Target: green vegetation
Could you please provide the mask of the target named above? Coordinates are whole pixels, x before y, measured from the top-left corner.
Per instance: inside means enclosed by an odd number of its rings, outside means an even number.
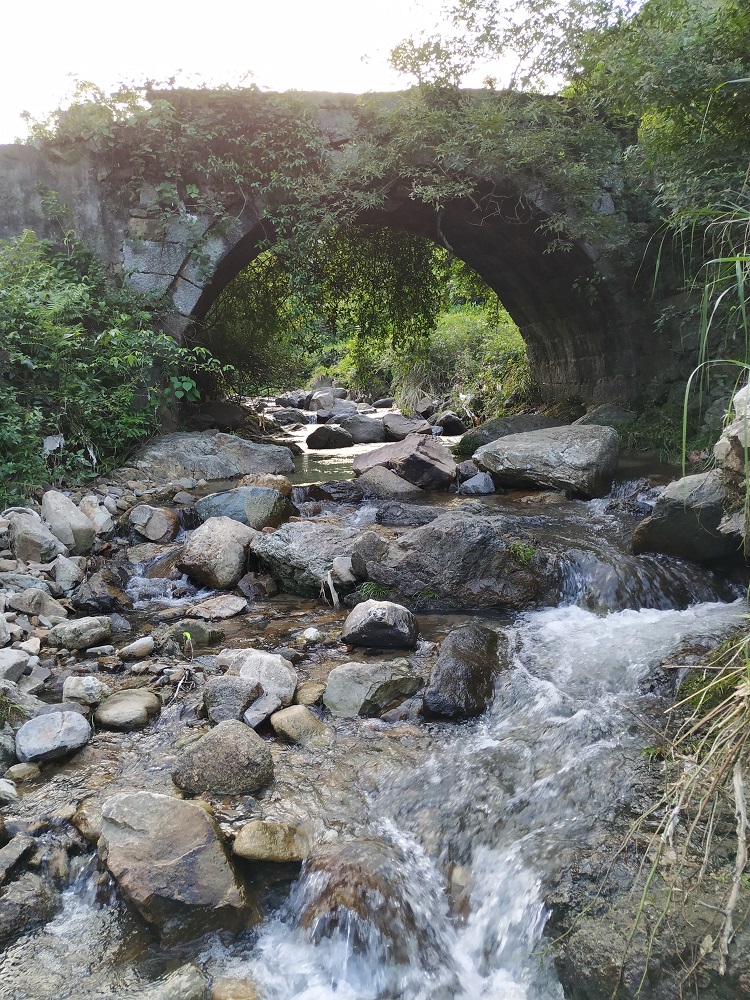
[[[7,697],[8,696],[0,692],[0,726],[5,726],[6,723],[19,723],[27,718],[27,713],[17,704]]]
[[[108,470],[124,460],[137,443],[160,427],[163,407],[174,399],[195,397],[195,374],[220,367],[204,348],[185,349],[159,329],[160,310],[158,305],[124,286],[114,285],[94,255],[80,243],[71,240],[59,251],[27,231],[20,238],[0,244],[0,507],[25,499],[33,487],[45,483],[77,482]]]
[[[356,588],[355,594],[360,601],[375,600],[387,600],[391,597],[392,591],[389,586],[372,581],[365,581]]]
[[[509,550],[512,557],[516,562],[523,566],[527,565],[533,558],[536,553],[535,549],[531,544],[526,544],[519,540],[514,540],[509,545]]]

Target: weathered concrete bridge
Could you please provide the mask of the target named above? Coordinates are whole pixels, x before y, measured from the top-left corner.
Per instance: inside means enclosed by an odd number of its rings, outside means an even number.
[[[590,243],[577,242],[570,250],[549,253],[543,222],[561,208],[552,193],[538,190],[526,196],[531,209],[519,218],[484,214],[473,199],[457,199],[446,206],[440,218],[440,232],[458,256],[478,272],[496,292],[519,327],[527,345],[533,371],[547,399],[578,398],[590,402],[633,400],[670,359],[670,345],[654,335],[652,308],[636,279],[640,257],[631,253],[629,266]],[[60,237],[59,226],[44,214],[43,191],[54,191],[68,208],[75,233],[96,248],[111,267],[125,272],[135,289],[167,293],[175,310],[169,327],[178,336],[194,319],[200,319],[223,288],[252,260],[268,235],[263,204],[256,200],[239,205],[229,232],[212,217],[178,217],[164,233],[153,218],[154,187],[143,183],[137,203],[127,204],[115,194],[111,181],[87,150],[63,152],[18,145],[0,147],[0,237],[9,238],[29,228],[44,238]],[[438,226],[434,209],[400,195],[397,182],[387,208],[367,221],[437,238]],[[334,150],[344,143],[355,98],[347,95],[319,95],[316,99],[322,126]],[[618,210],[616,192],[602,190],[598,208],[603,217]],[[193,248],[196,227],[203,236],[200,264]]]

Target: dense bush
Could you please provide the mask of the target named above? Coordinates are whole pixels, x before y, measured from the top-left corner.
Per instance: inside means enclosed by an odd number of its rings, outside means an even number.
[[[136,444],[159,427],[162,407],[173,401],[196,396],[194,375],[203,367],[217,367],[206,351],[183,348],[159,329],[159,309],[155,303],[125,287],[114,286],[94,254],[79,242],[71,242],[60,252],[28,231],[16,239],[0,244],[0,506],[23,499],[33,486],[49,482],[79,481],[121,463]]]

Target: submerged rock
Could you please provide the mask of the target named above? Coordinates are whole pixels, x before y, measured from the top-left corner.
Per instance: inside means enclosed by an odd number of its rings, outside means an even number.
[[[61,899],[60,893],[44,878],[34,872],[26,872],[5,888],[0,899],[0,943],[4,944],[37,924],[45,923],[52,919],[60,907]]]
[[[181,789],[191,794],[200,794],[205,792],[242,795],[252,793],[268,784],[273,778],[274,769],[270,751],[263,739],[250,727],[239,721],[227,720],[220,723],[205,735],[182,751],[172,770],[172,781]]]
[[[105,801],[102,807],[102,830],[99,845],[100,854],[121,890],[145,920],[158,928],[163,937],[170,939],[223,926],[236,926],[242,917],[246,904],[243,890],[234,873],[215,824],[200,806],[165,795],[140,791],[120,793]]]
[[[342,630],[341,641],[349,645],[389,648],[415,648],[418,635],[417,621],[411,611],[401,605],[388,601],[368,600],[358,604],[347,617]]]
[[[307,857],[308,851],[307,838],[302,835],[297,828],[291,824],[254,820],[241,827],[233,845],[234,854],[244,859],[280,863],[299,863]]]
[[[611,427],[589,426],[551,428],[506,436],[479,448],[473,457],[476,463],[489,471],[495,481],[508,486],[532,486],[544,489],[562,489],[588,497],[604,496],[609,490],[618,464],[619,437]]]
[[[493,629],[477,624],[469,624],[452,631],[443,642],[424,695],[424,708],[426,714],[454,719],[469,718],[480,714],[485,710],[492,698],[495,678],[499,670],[507,666],[507,662],[500,662],[500,652],[507,656],[507,640]]]

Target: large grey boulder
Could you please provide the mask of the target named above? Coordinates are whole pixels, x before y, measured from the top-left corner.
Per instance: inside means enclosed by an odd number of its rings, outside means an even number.
[[[352,558],[353,571],[360,580],[371,580],[389,587],[394,595],[411,601],[416,600],[427,590],[436,599],[458,608],[497,607],[521,608],[550,595],[556,579],[554,565],[518,528],[515,519],[497,516],[466,515],[460,511],[450,511],[429,524],[409,531],[395,539],[387,539],[372,531],[364,533],[354,547]]]
[[[172,770],[172,781],[181,789],[191,794],[211,793],[244,795],[253,793],[268,784],[273,778],[273,763],[269,747],[252,728],[239,721],[227,720],[220,723],[197,741],[182,750]]]
[[[43,520],[49,525],[50,529],[72,554],[83,554],[91,550],[96,537],[96,530],[91,520],[65,495],[55,490],[48,490],[42,497],[41,511]]]
[[[478,426],[467,431],[455,449],[463,455],[473,454],[478,448],[505,436],[548,428],[561,426],[561,421],[539,414],[518,414],[507,417],[496,417],[486,421]]]
[[[354,443],[352,436],[348,431],[334,424],[325,424],[315,428],[306,438],[306,444],[308,448],[321,450],[351,447]]]
[[[232,435],[210,430],[201,432],[178,432],[156,438],[142,449],[133,461],[140,473],[158,482],[164,482],[182,478],[214,480],[232,479],[249,474],[261,473],[286,474],[294,471],[293,455],[289,449],[275,445],[257,444]]]
[[[382,420],[387,441],[400,441],[412,434],[431,435],[431,425],[424,419],[420,417],[410,417],[396,413],[386,413]]]
[[[440,651],[425,692],[424,703],[425,714],[454,719],[468,718],[481,714],[490,702],[493,694],[495,676],[501,668],[507,666],[507,639],[494,630],[479,624],[473,623],[453,630],[441,644]],[[502,665],[499,656],[501,651],[504,659]]]
[[[47,635],[47,644],[54,646],[77,650],[85,649],[108,642],[112,635],[112,622],[109,616],[89,616],[69,622],[62,622],[54,626]]]
[[[211,494],[198,500],[194,506],[199,516],[204,521],[213,517],[227,517],[258,530],[268,527],[277,527],[299,513],[297,509],[286,496],[276,489],[258,486],[240,486],[226,492]]]
[[[23,724],[16,734],[16,754],[20,762],[31,762],[51,760],[66,757],[80,749],[91,739],[92,732],[88,722],[83,716],[75,712],[56,712],[36,717]]]
[[[604,496],[609,490],[617,467],[619,447],[619,437],[612,428],[595,425],[575,427],[570,426],[545,429],[507,436],[479,448],[473,455],[474,462],[492,473],[494,481],[506,486],[531,486],[544,489],[565,490],[588,497]]]
[[[381,466],[374,466],[361,474],[355,482],[361,491],[363,497],[388,500],[393,499],[415,499],[422,494],[421,489],[397,475],[388,468]]]
[[[193,932],[202,933],[206,930],[222,926],[237,926],[245,908],[245,895],[225,851],[219,831],[205,810],[194,804],[166,795],[137,791],[120,793],[106,800],[102,807],[102,825],[99,852],[120,889],[145,920],[156,927],[167,940]]]
[[[350,556],[361,532],[353,528],[322,522],[299,521],[285,524],[271,534],[253,532],[248,543],[248,552],[257,557],[262,566],[274,579],[282,591],[317,597],[333,566],[334,558]]]
[[[283,409],[273,411],[272,416],[275,421],[282,426],[289,426],[307,423],[306,415],[298,408],[281,408]]]
[[[306,407],[313,412],[322,411],[330,411],[335,404],[336,398],[329,389],[323,389],[313,392]]]
[[[342,630],[341,641],[349,645],[385,648],[415,648],[418,635],[417,621],[411,611],[401,605],[388,601],[368,600],[358,604],[347,617]]]
[[[651,514],[638,524],[633,535],[633,549],[636,554],[652,551],[700,562],[707,562],[725,559],[738,554],[738,541],[723,534],[718,530],[727,505],[726,493],[718,469],[705,473],[688,476],[669,484],[658,498]]]
[[[10,546],[16,558],[25,562],[49,563],[59,555],[67,556],[69,551],[67,547],[33,511],[13,511],[7,516],[10,523]]]
[[[323,699],[325,705],[333,715],[343,717],[376,716],[399,704],[416,692],[422,683],[422,679],[406,658],[387,661],[377,661],[373,663],[349,662],[334,668],[329,675]]]
[[[339,426],[349,433],[354,444],[365,443],[380,443],[386,440],[385,430],[382,419],[378,417],[371,417],[357,413],[341,417],[338,421]]]
[[[456,475],[456,465],[449,451],[433,437],[416,434],[407,437],[397,443],[384,446],[356,457],[353,464],[355,474],[360,475],[377,466],[384,466],[414,485],[424,489],[446,490],[454,483]]]
[[[180,554],[178,568],[193,579],[211,588],[222,589],[235,586],[244,574],[248,548],[256,532],[251,528],[229,517],[211,517],[194,531]]]

